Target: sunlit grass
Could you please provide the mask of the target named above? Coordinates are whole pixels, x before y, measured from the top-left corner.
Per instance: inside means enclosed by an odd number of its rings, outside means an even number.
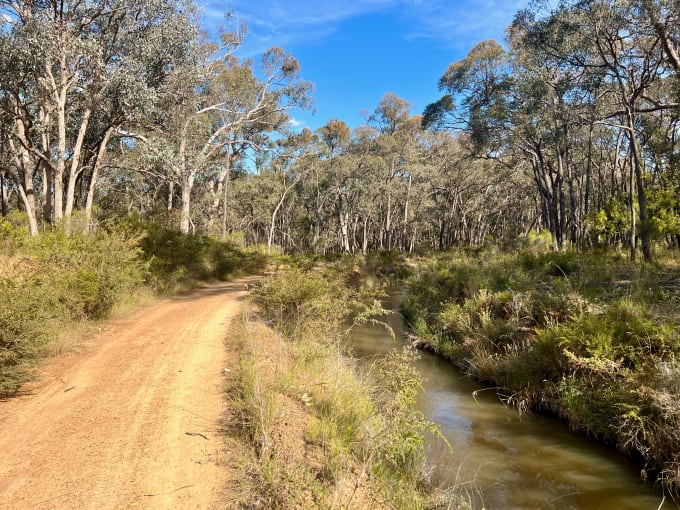
[[[661,385],[659,373],[673,365],[680,352],[680,285],[679,256],[667,253],[658,256],[654,263],[632,262],[616,254],[526,251],[513,254],[481,253],[477,254],[455,253],[440,255],[425,265],[409,284],[404,306],[406,317],[423,345],[455,362],[467,375],[502,388],[508,402],[524,411],[541,410],[563,417],[571,427],[616,445],[620,450],[643,459],[647,468],[673,491],[680,490],[680,477],[674,467],[680,458],[679,410],[667,402],[677,401],[680,394]]]
[[[241,436],[250,440],[254,456],[243,468],[256,475],[247,477],[239,491],[250,504],[259,501],[271,508],[427,508],[436,501],[459,501],[450,494],[433,489],[426,477],[424,433],[437,433],[436,427],[414,408],[420,383],[409,353],[399,353],[376,362],[368,371],[347,355],[339,328],[349,309],[334,302],[339,294],[351,301],[353,293],[333,274],[292,270],[266,280],[256,292],[256,300],[265,315],[283,334],[250,320],[242,321],[232,336],[238,346],[240,367],[229,385],[228,394],[235,407],[239,429],[250,431]],[[281,428],[281,421],[300,427],[297,438]],[[263,416],[258,410],[265,408],[265,394],[272,398],[273,410]],[[291,443],[302,449],[296,454],[289,451]],[[276,442],[281,433],[287,438],[286,444]],[[276,495],[285,495],[285,502]]]

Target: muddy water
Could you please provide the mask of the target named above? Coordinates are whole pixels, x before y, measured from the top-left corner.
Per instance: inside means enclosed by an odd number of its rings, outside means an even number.
[[[665,509],[679,509],[668,497],[662,505],[663,494],[640,480],[640,469],[632,462],[608,448],[569,432],[565,426],[555,420],[536,416],[519,416],[516,410],[504,406],[494,390],[478,391],[480,387],[467,379],[448,363],[423,351],[416,365],[424,380],[424,391],[418,404],[429,419],[436,421],[453,448],[453,454],[446,453],[440,441],[430,440],[428,457],[437,480],[447,485],[457,485],[477,507],[489,510],[534,509],[622,510]],[[384,328],[376,326],[355,327],[352,336],[352,344],[356,356],[367,360],[393,349],[401,349],[406,342],[403,323],[399,314],[393,314],[388,321],[398,336],[394,341]],[[394,294],[389,305],[398,305],[399,296]]]

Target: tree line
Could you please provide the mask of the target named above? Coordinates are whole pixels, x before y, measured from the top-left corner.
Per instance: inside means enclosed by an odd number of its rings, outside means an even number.
[[[53,225],[87,230],[104,218],[135,214],[190,232],[209,233],[242,242],[317,253],[437,249],[494,242],[509,246],[533,232],[548,230],[554,249],[623,246],[650,259],[654,242],[680,249],[678,120],[680,116],[680,8],[674,0],[596,0],[537,2],[517,13],[507,31],[507,44],[484,40],[447,68],[438,83],[443,97],[416,115],[407,100],[387,92],[358,128],[351,130],[342,119],[330,119],[317,131],[291,129],[289,110],[312,106],[312,84],[302,79],[299,61],[279,48],[267,50],[258,63],[236,56],[248,29],[229,14],[220,38],[202,36],[199,11],[188,1],[129,0],[3,2],[0,36],[0,170],[3,215],[16,208],[26,214],[31,234]]]

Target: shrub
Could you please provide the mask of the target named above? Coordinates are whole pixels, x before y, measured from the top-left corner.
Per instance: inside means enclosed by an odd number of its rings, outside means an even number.
[[[98,319],[106,316],[120,297],[132,291],[143,282],[144,267],[139,258],[140,252],[137,246],[138,238],[131,238],[116,232],[100,232],[92,236],[77,234],[66,236],[62,231],[55,231],[28,242],[24,250],[38,262],[41,271],[36,275],[46,294],[44,299],[63,304],[71,319]]]
[[[301,336],[307,332],[315,331],[319,337],[328,336],[350,312],[353,299],[353,295],[336,273],[315,273],[296,268],[290,268],[266,280],[254,291],[254,295],[264,314],[281,330],[289,337]]]
[[[41,303],[41,287],[33,282],[22,282],[17,279],[3,278],[0,282],[0,336],[0,397],[13,393],[30,376],[26,362],[35,357],[39,349],[47,340],[47,330],[44,323],[51,319],[48,308]]]
[[[140,244],[143,259],[149,264],[149,282],[156,288],[162,291],[171,291],[180,286],[191,286],[192,282],[214,280],[226,280],[240,274],[252,274],[263,270],[268,262],[267,256],[259,252],[242,250],[230,242],[206,235],[187,235],[175,230],[160,228],[152,224],[134,223],[127,228],[141,233],[142,238]]]
[[[448,254],[422,267],[408,285],[404,306],[406,316],[426,346],[452,360],[471,376],[501,388],[508,401],[523,410],[543,409],[562,417],[573,427],[615,445],[621,450],[642,459],[672,491],[680,492],[680,471],[676,467],[680,454],[680,436],[676,431],[680,420],[677,405],[677,372],[675,358],[680,350],[677,277],[677,263],[637,264],[599,253],[542,252],[534,247],[524,252],[503,256],[481,253],[474,259]]]
[[[223,279],[235,273],[250,272],[263,268],[267,260],[264,256],[241,251],[224,242],[205,236],[183,236],[176,232],[155,228],[144,234],[139,224],[133,222],[107,230],[101,229],[93,235],[73,234],[69,236],[58,229],[33,238],[23,235],[23,217],[15,214],[0,220],[0,244],[5,254],[0,275],[0,396],[14,392],[29,375],[30,364],[50,336],[50,329],[74,321],[83,321],[105,318],[117,302],[132,294],[146,281],[163,291],[174,290],[178,283],[203,279]]]
[[[142,282],[143,269],[135,239],[113,232],[101,232],[94,236],[73,235],[67,237],[59,230],[33,238],[24,238],[14,247],[15,255],[6,260],[14,270],[2,277],[0,284],[0,395],[7,395],[15,391],[29,376],[30,364],[49,340],[53,329],[74,320],[98,319],[106,316],[120,298],[129,294]]]

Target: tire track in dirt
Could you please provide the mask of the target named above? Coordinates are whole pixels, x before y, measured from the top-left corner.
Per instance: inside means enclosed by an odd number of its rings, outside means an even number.
[[[227,455],[219,429],[224,412],[223,371],[228,365],[224,343],[230,319],[238,314],[246,294],[245,283],[255,281],[254,277],[207,287],[189,295],[167,300],[120,320],[108,323],[103,331],[84,345],[80,352],[50,360],[45,366],[40,381],[30,389],[31,393],[0,404],[0,509],[119,509],[124,508],[177,509],[225,507],[224,487],[228,481]]]

